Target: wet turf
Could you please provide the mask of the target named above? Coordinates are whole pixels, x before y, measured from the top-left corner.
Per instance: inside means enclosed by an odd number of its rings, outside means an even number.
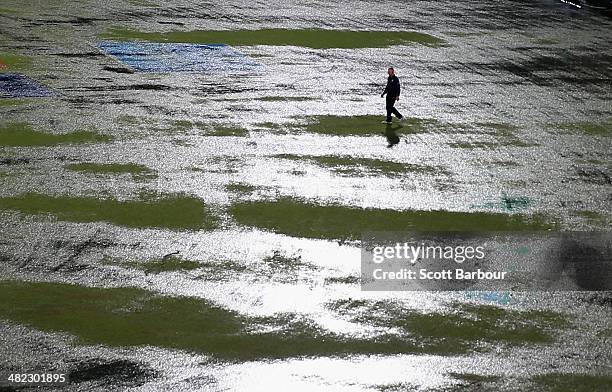
[[[0,107],[4,107],[15,106],[24,105],[30,103],[31,101],[27,99],[15,98],[2,98],[4,99],[0,99]]]
[[[561,373],[550,373],[533,377],[530,379],[536,386],[535,390],[545,392],[563,392],[567,391],[580,392],[609,392],[612,385],[612,376],[608,375],[595,375],[583,374]]]
[[[254,192],[257,188],[257,187],[248,184],[242,183],[230,183],[225,186],[225,188],[227,191],[239,194],[249,194]]]
[[[29,125],[20,123],[13,123],[0,127],[0,146],[16,147],[39,146],[48,146],[61,144],[94,143],[109,142],[113,140],[112,136],[103,135],[90,131],[78,131],[62,134],[55,134],[47,133],[35,130]]]
[[[344,136],[373,135],[377,135],[384,134],[387,128],[392,127],[399,133],[412,133],[423,132],[434,129],[439,124],[436,120],[416,118],[407,118],[403,123],[395,123],[391,126],[381,123],[383,116],[362,115],[346,117],[340,116],[323,115],[305,118],[308,124],[300,127],[303,131],[321,134]]]
[[[365,173],[369,175],[402,176],[409,173],[430,174],[448,174],[441,168],[430,166],[389,161],[380,159],[370,158],[359,158],[351,156],[338,156],[330,155],[318,156],[306,155],[280,154],[272,157],[276,158],[309,161],[332,170],[338,174],[351,176],[354,175],[362,175]]]
[[[367,231],[398,231],[409,230],[432,231],[534,231],[550,229],[556,227],[539,215],[529,216],[493,213],[436,211],[418,211],[412,210],[400,211],[381,209],[365,209],[331,205],[319,205],[290,198],[283,198],[276,201],[254,201],[238,203],[230,207],[230,212],[240,224],[298,237],[329,239],[358,239]]]
[[[115,199],[103,199],[92,197],[55,197],[32,193],[28,193],[18,196],[0,198],[0,209],[7,209],[16,210],[29,215],[50,214],[61,220],[77,222],[107,222],[122,226],[137,228],[164,228],[176,230],[183,230],[211,229],[216,227],[216,219],[199,199],[193,197],[177,195],[137,200],[120,201]]]
[[[394,302],[351,300],[339,300],[328,304],[328,307],[353,321],[386,328],[398,328],[408,334],[415,335],[423,342],[444,341],[447,346],[459,351],[470,348],[475,351],[486,350],[491,348],[473,343],[480,342],[488,345],[499,343],[515,345],[547,344],[553,342],[556,331],[570,325],[561,314],[548,311],[518,311],[487,305],[455,304],[453,313],[441,313],[435,312],[426,314],[405,308]]]
[[[215,127],[211,129],[204,132],[205,136],[220,136],[218,137],[228,136],[241,137],[248,136],[249,131],[243,128],[229,127]]]
[[[224,44],[238,46],[269,45],[280,46],[298,46],[318,49],[335,48],[365,48],[386,47],[396,45],[405,45],[415,43],[433,47],[443,46],[444,41],[436,37],[423,33],[408,31],[359,31],[312,29],[270,29],[248,30],[206,31],[176,31],[163,33],[151,32],[144,32],[115,28],[102,35],[103,39],[125,40],[138,39],[156,42],[192,43],[209,44]]]
[[[608,136],[612,134],[612,120],[609,119],[608,121],[598,122],[583,122],[567,123],[553,124],[549,125],[549,128],[556,129],[560,130],[565,133],[581,133],[590,135],[601,136]]]
[[[201,264],[195,261],[182,259],[173,255],[172,255],[158,259],[140,262],[132,261],[124,261],[112,259],[108,259],[103,260],[103,264],[114,265],[142,270],[146,273],[151,273],[156,274],[164,272],[179,271],[187,271],[197,269],[201,267]]]
[[[286,96],[263,96],[265,97],[256,98],[256,100],[258,100],[268,102],[279,102],[296,101],[300,102],[301,101],[305,101],[316,100],[317,98],[306,97],[294,96],[296,97]]]
[[[202,300],[193,298],[160,296],[145,290],[134,288],[93,288],[57,283],[42,283],[3,281],[0,287],[0,317],[29,325],[45,331],[63,331],[76,335],[82,344],[104,344],[112,346],[128,346],[151,345],[209,354],[217,358],[232,361],[306,356],[317,355],[340,356],[348,354],[407,353],[423,353],[432,352],[444,354],[457,353],[456,348],[440,342],[424,343],[391,335],[366,338],[346,337],[328,332],[295,314],[286,314],[264,318],[247,317]],[[262,328],[267,328],[269,332],[260,332]]]
[[[22,71],[28,68],[31,61],[29,57],[21,55],[5,53],[0,53],[0,66],[0,72],[7,72]]]
[[[64,166],[66,169],[79,172],[83,172],[97,174],[130,174],[135,178],[143,179],[156,177],[155,172],[143,165],[131,163],[125,164],[108,164],[86,163],[78,163],[76,164],[69,164]]]

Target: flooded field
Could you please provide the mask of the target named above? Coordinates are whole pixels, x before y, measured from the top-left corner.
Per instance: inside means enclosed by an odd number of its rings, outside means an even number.
[[[65,371],[72,381],[59,389],[0,386],[0,392],[36,390],[99,391],[607,391],[612,389],[612,294],[608,292],[361,291],[360,238],[366,231],[483,231],[532,232],[609,231],[612,226],[612,68],[611,18],[596,8],[552,0],[530,1],[297,2],[111,0],[107,1],[1,1],[0,20],[0,371]],[[394,66],[403,88],[397,106],[406,119],[383,125],[385,102],[381,97],[388,66]]]

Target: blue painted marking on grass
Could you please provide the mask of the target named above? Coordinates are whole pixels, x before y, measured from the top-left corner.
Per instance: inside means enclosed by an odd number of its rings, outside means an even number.
[[[464,298],[469,299],[485,302],[495,303],[499,305],[508,305],[513,304],[518,302],[516,298],[509,292],[483,291],[469,291],[464,293]]]
[[[121,62],[139,72],[203,72],[226,71],[253,71],[260,70],[263,66],[240,52],[227,45],[221,44],[199,44],[165,43],[126,41],[101,41],[97,45],[102,51],[116,58]]]
[[[54,95],[53,91],[40,83],[24,75],[17,73],[0,73],[0,98],[38,97],[46,97]]]

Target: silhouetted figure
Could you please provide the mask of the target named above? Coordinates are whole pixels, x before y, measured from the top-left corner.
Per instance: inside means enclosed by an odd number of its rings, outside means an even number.
[[[394,106],[395,102],[399,100],[400,92],[400,84],[399,80],[395,74],[394,70],[391,66],[388,70],[388,79],[387,84],[384,91],[381,95],[382,98],[387,94],[386,103],[386,109],[387,113],[386,120],[382,122],[391,123],[392,119],[391,115],[394,114],[400,121],[403,117],[399,112]]]

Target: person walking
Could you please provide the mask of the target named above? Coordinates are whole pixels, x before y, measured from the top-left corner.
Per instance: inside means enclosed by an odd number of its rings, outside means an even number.
[[[400,83],[398,78],[395,74],[394,68],[390,67],[388,70],[388,77],[387,84],[384,91],[381,95],[382,98],[387,94],[386,101],[386,118],[382,123],[391,123],[392,119],[391,115],[394,114],[400,121],[403,117],[399,112],[394,106],[395,102],[399,100],[400,92]]]

